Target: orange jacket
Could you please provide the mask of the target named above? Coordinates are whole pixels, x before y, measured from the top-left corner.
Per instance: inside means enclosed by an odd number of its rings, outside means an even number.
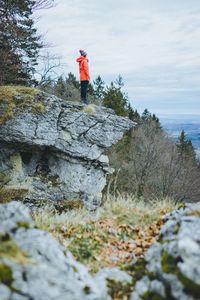
[[[90,78],[89,69],[88,63],[88,59],[86,57],[82,56],[81,56],[76,60],[79,64],[80,80],[81,81],[88,80],[89,82]]]

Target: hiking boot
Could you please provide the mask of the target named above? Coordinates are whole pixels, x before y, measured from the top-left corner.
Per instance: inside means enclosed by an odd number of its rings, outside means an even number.
[[[86,105],[88,105],[88,100],[86,99],[81,99],[81,104]]]

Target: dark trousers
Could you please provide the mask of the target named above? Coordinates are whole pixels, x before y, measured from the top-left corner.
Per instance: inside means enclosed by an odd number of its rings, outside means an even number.
[[[87,89],[89,82],[88,80],[83,80],[85,81],[81,81],[81,102],[82,102],[86,104],[88,104],[87,97]]]

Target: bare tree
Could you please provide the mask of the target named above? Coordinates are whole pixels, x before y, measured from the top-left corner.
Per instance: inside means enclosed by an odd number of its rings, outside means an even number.
[[[61,59],[58,55],[56,55],[52,54],[48,51],[39,56],[39,66],[40,66],[36,72],[37,82],[38,80],[38,85],[41,86],[47,83],[49,83],[49,81],[55,81],[59,77],[58,72],[62,68]]]
[[[121,192],[131,193],[139,197],[142,196],[148,199],[155,197],[160,197],[162,198],[167,196],[171,197],[175,200],[196,201],[200,198],[200,171],[197,164],[190,160],[183,161],[179,154],[177,147],[167,136],[162,130],[158,130],[155,122],[148,122],[141,125],[133,131],[127,148],[125,138],[122,144],[112,149],[110,156],[110,161],[117,171],[120,169],[117,181],[118,190]]]
[[[33,5],[33,10],[48,9],[54,6],[55,4],[55,0],[36,0],[34,6]]]

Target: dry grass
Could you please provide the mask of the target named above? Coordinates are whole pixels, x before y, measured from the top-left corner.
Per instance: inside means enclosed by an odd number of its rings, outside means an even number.
[[[33,113],[43,113],[45,110],[43,103],[39,102],[34,102],[35,97],[39,92],[40,91],[34,88],[21,86],[7,85],[9,86],[0,86],[0,104],[3,108],[4,113],[0,116],[0,125],[3,124],[14,116],[15,108],[19,108],[22,110],[24,110],[28,108],[31,108]],[[20,100],[18,102],[16,99],[17,96],[20,96]]]
[[[88,114],[95,115],[96,114],[96,110],[95,105],[91,104],[88,105],[83,108],[83,112],[87,113]]]
[[[9,237],[3,237],[3,241],[1,236],[0,235],[0,259],[8,259],[12,260],[17,263],[22,264],[27,264],[31,262],[31,260],[26,253],[21,250],[15,242],[14,240],[13,240]]]
[[[6,188],[0,188],[0,204],[2,203],[6,203],[16,199],[19,200],[23,200],[23,199],[27,193],[29,191],[26,189],[22,189]]]
[[[38,90],[30,87],[19,86],[9,85],[7,86],[0,86],[0,102],[3,101],[7,101],[11,102],[13,101],[13,97],[18,96],[24,96],[30,98],[28,97],[33,97],[38,94]]]
[[[108,267],[117,266],[123,269],[145,253],[158,236],[160,229],[164,222],[162,217],[166,214],[176,208],[176,207],[170,199],[158,200],[152,201],[148,203],[144,201],[129,197],[121,197],[114,200],[110,197],[100,209],[95,213],[90,213],[83,208],[76,210],[71,210],[65,213],[59,214],[52,208],[47,208],[34,214],[34,219],[38,227],[47,230],[63,244],[66,248],[72,252],[76,259],[87,265],[90,271],[94,273],[103,267]]]

